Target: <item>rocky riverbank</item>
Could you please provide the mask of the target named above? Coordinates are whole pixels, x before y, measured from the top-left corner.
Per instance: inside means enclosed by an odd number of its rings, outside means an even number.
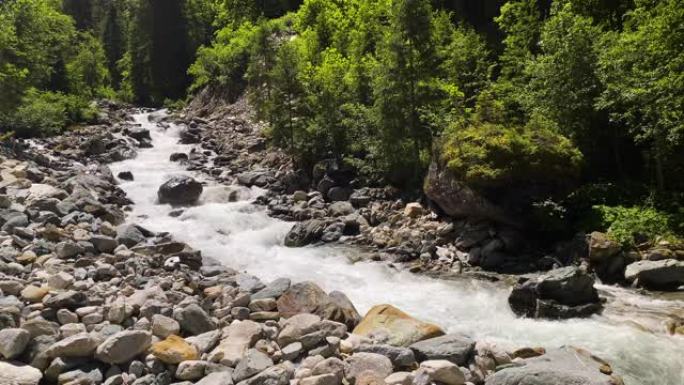
[[[126,118],[132,111],[112,108],[101,125],[83,128],[61,137],[36,142],[31,149],[3,148],[0,165],[0,383],[24,385],[149,384],[249,385],[430,384],[460,385],[464,384],[517,385],[521,378],[544,378],[546,383],[621,384],[609,365],[585,351],[571,347],[549,350],[538,347],[525,347],[509,352],[485,341],[474,341],[466,336],[446,334],[439,326],[422,322],[389,305],[378,305],[362,317],[342,292],[325,292],[313,282],[292,282],[285,277],[266,283],[249,274],[205,261],[200,252],[164,233],[155,233],[125,220],[125,211],[130,203],[105,163],[135,156],[137,148],[152,146],[149,133]],[[215,162],[222,156],[200,151],[188,155],[189,166],[204,169],[205,157]],[[232,168],[226,175],[211,173],[219,179],[232,179]],[[128,179],[136,175],[118,175]]]
[[[188,127],[183,134],[183,141],[196,144],[205,150],[189,154],[188,163],[190,169],[203,171],[223,182],[264,188],[268,191],[257,201],[267,207],[271,216],[297,222],[286,239],[286,244],[295,247],[311,244],[330,243],[352,244],[368,250],[367,257],[402,265],[412,271],[445,277],[464,274],[498,280],[501,276],[494,273],[523,274],[574,265],[606,282],[657,290],[676,290],[684,284],[684,245],[662,241],[656,245],[643,245],[633,250],[626,250],[602,233],[579,234],[572,240],[556,245],[554,249],[543,248],[526,238],[521,229],[508,221],[492,222],[463,214],[460,219],[447,216],[443,212],[463,213],[488,211],[486,205],[445,181],[439,170],[431,170],[429,179],[440,181],[431,183],[428,194],[439,202],[439,207],[429,202],[412,201],[392,187],[376,188],[363,186],[353,170],[333,160],[319,162],[311,176],[296,167],[284,153],[266,144],[262,126],[252,120],[250,107],[243,98],[230,106],[202,93],[177,119]]]

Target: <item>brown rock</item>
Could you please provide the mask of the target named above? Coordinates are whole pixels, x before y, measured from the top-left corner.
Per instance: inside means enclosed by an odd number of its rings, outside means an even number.
[[[152,354],[166,364],[178,364],[181,362],[191,360],[198,360],[199,355],[195,347],[187,342],[182,338],[175,335],[171,335],[164,340],[156,343],[152,345],[151,350]]]
[[[609,238],[606,234],[599,232],[592,232],[589,237],[589,259],[594,262],[601,262],[615,255],[621,251],[621,246],[616,242]]]
[[[381,341],[388,344],[396,346],[408,346],[419,341],[444,335],[444,331],[436,325],[420,321],[414,318],[400,310],[390,305],[377,305],[370,310],[353,331],[353,333]]]
[[[277,301],[277,309],[281,316],[288,318],[294,315],[302,313],[307,313],[316,314],[323,318],[342,323],[351,329],[358,323],[360,316],[354,307],[345,295],[339,292],[333,292],[329,295],[324,292],[321,288],[314,283],[310,282],[301,282],[290,287]]]

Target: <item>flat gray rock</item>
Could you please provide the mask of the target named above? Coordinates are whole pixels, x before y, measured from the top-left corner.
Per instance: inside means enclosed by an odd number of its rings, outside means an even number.
[[[588,352],[572,348],[567,347],[550,351],[541,356],[524,360],[522,366],[505,368],[487,378],[485,385],[610,385],[617,383],[612,376],[602,373],[601,370],[611,369],[608,365],[593,357]]]
[[[99,360],[111,364],[117,364],[124,363],[143,353],[150,347],[152,340],[152,336],[150,332],[139,330],[127,330],[114,334],[108,338],[101,344],[97,348],[95,357]]]
[[[410,349],[414,352],[419,361],[444,359],[461,366],[465,366],[475,347],[475,341],[466,336],[455,334],[446,335],[421,341],[410,345]]]

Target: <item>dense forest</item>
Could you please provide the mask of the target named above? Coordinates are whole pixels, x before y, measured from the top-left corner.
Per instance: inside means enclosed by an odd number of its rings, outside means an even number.
[[[96,99],[115,99],[140,105],[178,107],[202,91],[233,101],[246,96],[259,119],[267,123],[271,143],[288,151],[302,168],[310,172],[321,159],[336,159],[355,169],[366,185],[394,184],[406,191],[419,191],[431,161],[446,165],[462,182],[495,201],[504,198],[530,215],[536,227],[555,234],[602,227],[627,245],[657,236],[680,236],[684,230],[684,6],[683,0],[303,0],[4,0],[0,5],[0,132],[21,137],[55,134],[75,123],[97,120]]]

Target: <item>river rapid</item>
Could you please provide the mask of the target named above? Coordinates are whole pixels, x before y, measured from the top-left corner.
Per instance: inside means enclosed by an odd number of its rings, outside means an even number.
[[[235,269],[248,272],[267,282],[278,277],[287,277],[295,281],[312,280],[327,291],[339,290],[347,294],[362,315],[374,304],[389,303],[420,319],[436,323],[449,332],[461,332],[479,341],[489,341],[505,347],[542,346],[548,348],[570,345],[585,348],[608,361],[628,385],[684,385],[684,338],[664,335],[662,324],[665,314],[683,311],[683,299],[662,299],[638,294],[631,290],[604,286],[599,288],[608,301],[604,314],[590,318],[561,321],[543,321],[517,318],[508,307],[507,298],[510,288],[502,284],[472,280],[448,281],[416,275],[391,268],[380,262],[352,262],[360,251],[351,248],[329,247],[288,248],[283,246],[283,238],[293,224],[268,217],[263,208],[252,204],[250,200],[262,192],[257,189],[244,189],[241,194],[244,199],[237,202],[226,202],[224,188],[208,181],[200,174],[186,171],[181,164],[170,162],[168,157],[175,152],[189,152],[193,146],[177,144],[180,127],[172,124],[167,129],[148,121],[148,114],[134,115],[137,122],[150,130],[153,148],[140,150],[137,158],[111,164],[112,172],[131,171],[136,180],[121,183],[121,187],[135,204],[127,219],[155,231],[171,233],[174,237],[202,251],[203,255]],[[170,177],[183,174],[207,181],[201,204],[187,209],[178,217],[169,216],[172,206],[156,204],[158,187]]]

